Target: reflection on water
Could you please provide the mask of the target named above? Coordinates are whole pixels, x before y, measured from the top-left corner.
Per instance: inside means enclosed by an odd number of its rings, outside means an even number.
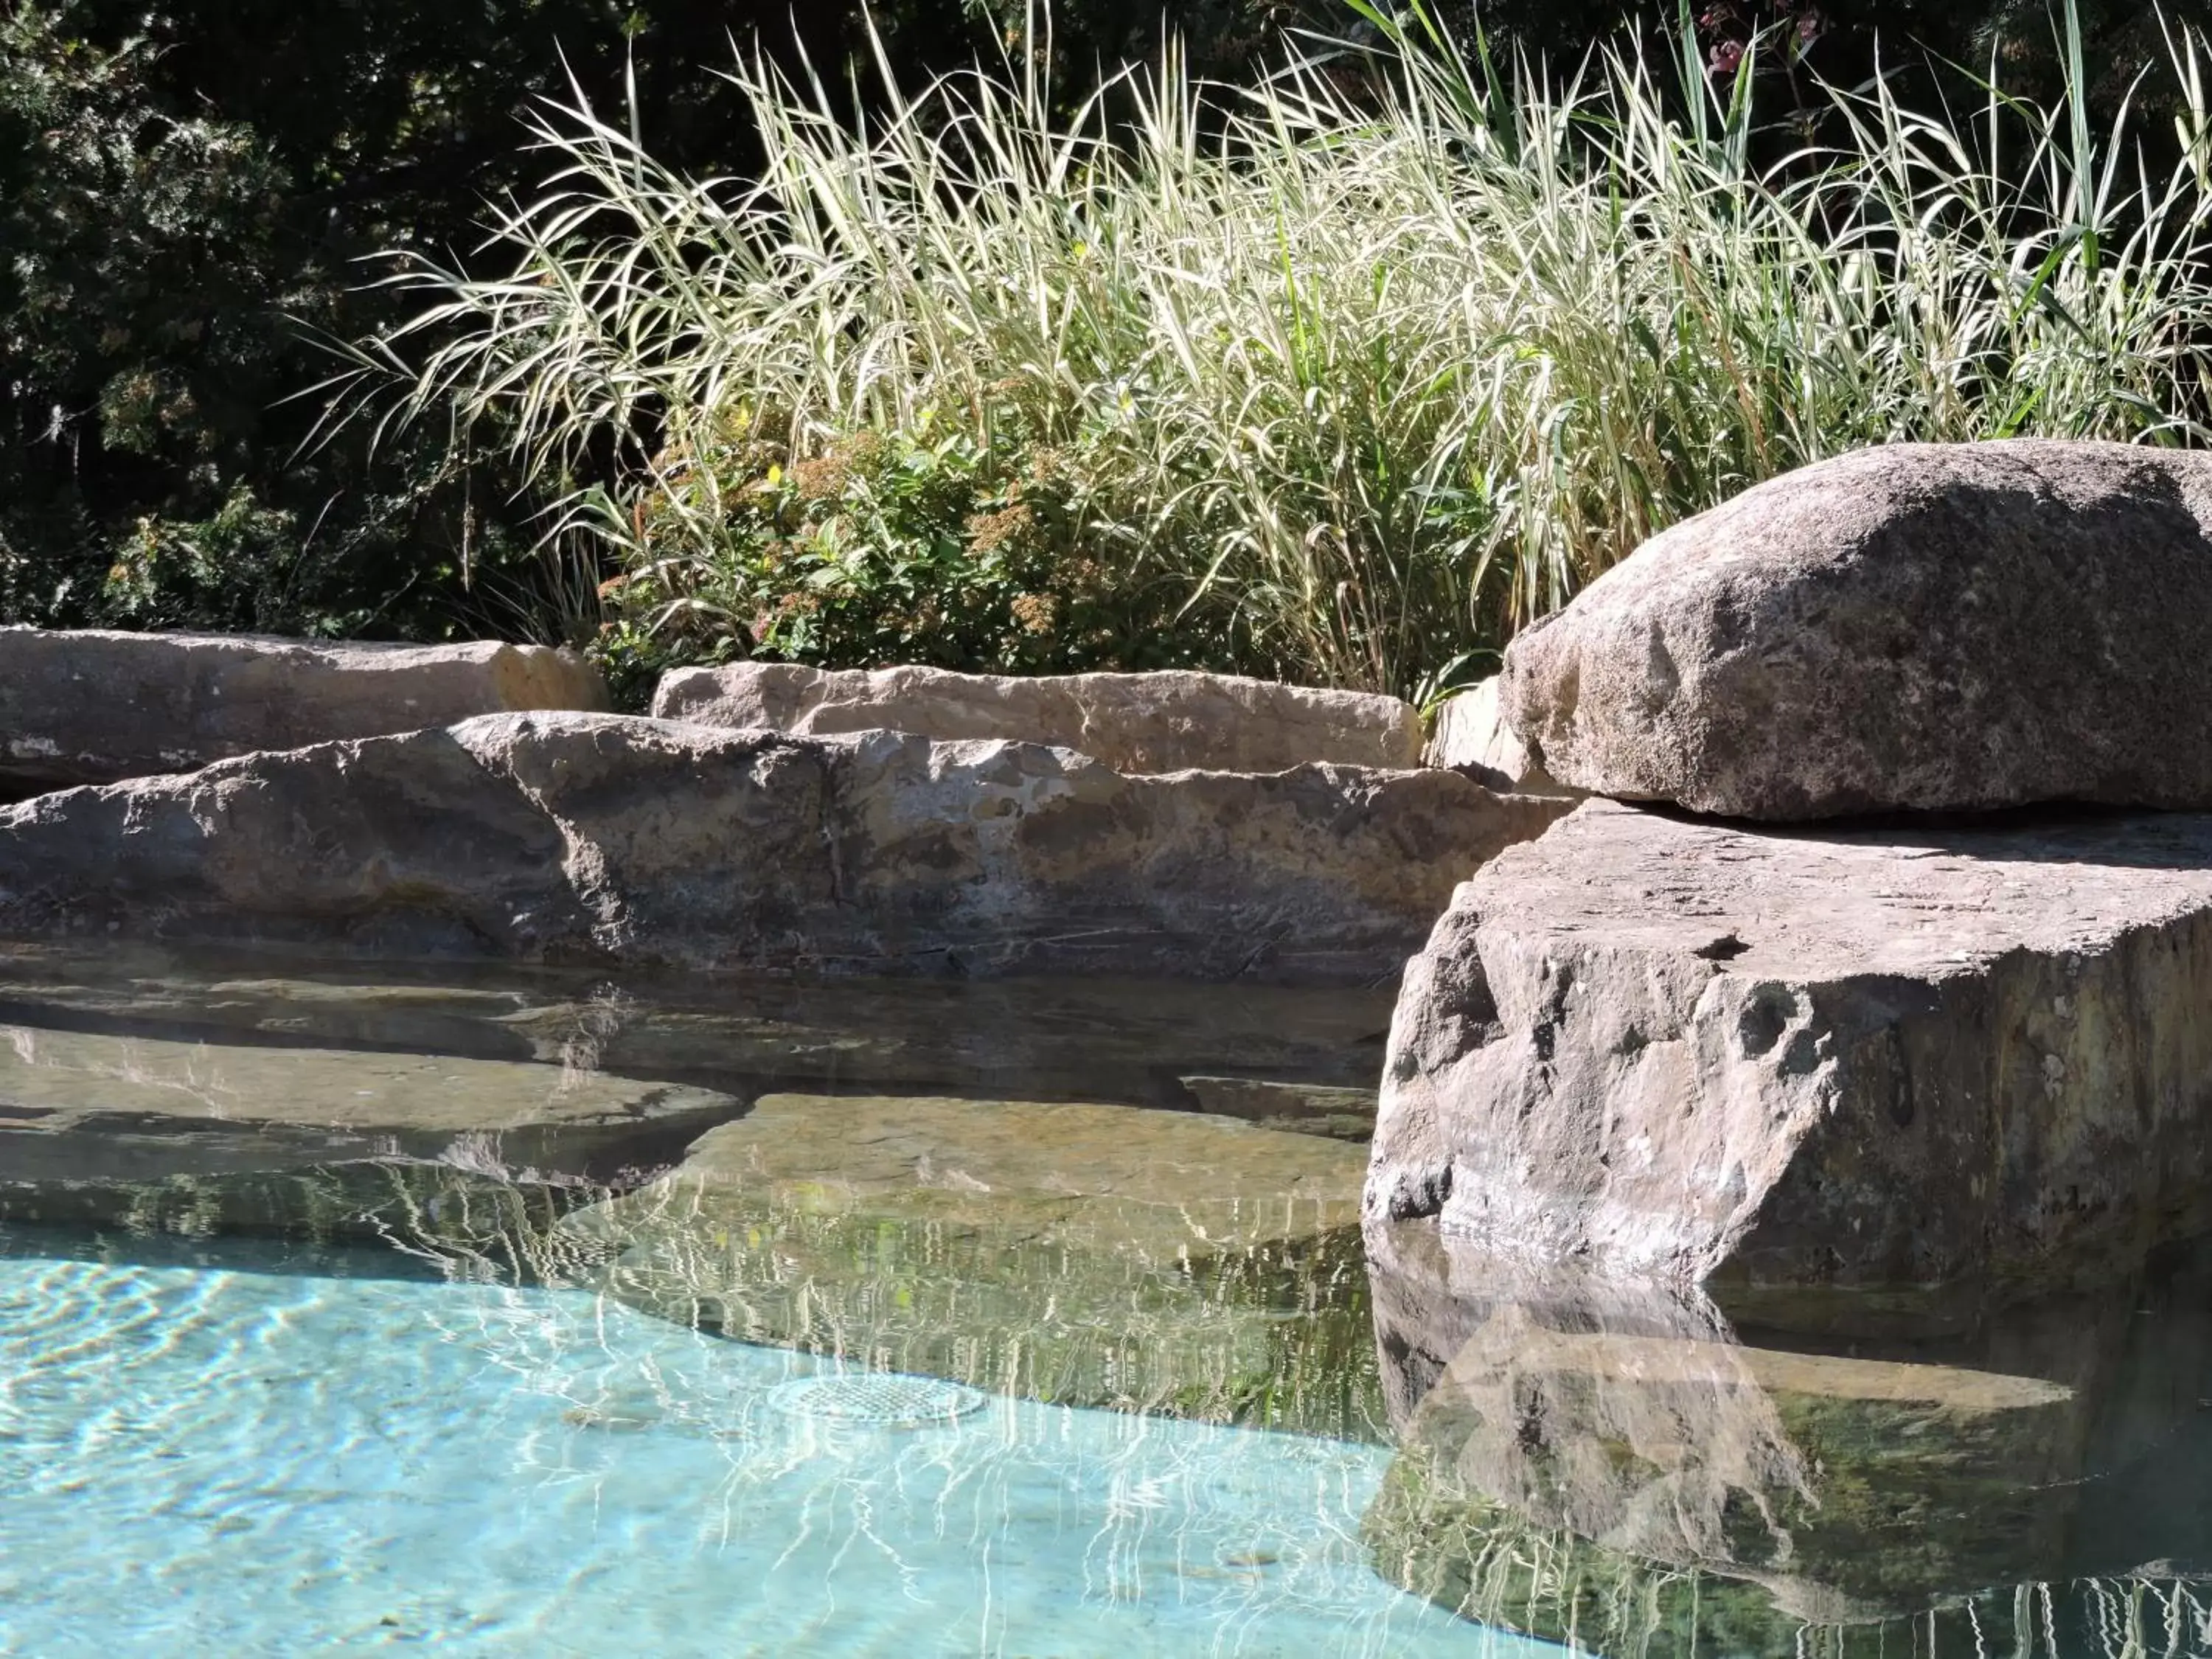
[[[1384,1438],[1356,1218],[1365,1156],[1358,1146],[1193,1115],[1072,1103],[872,1097],[773,1096],[699,1139],[668,1177],[568,1218],[564,1238],[601,1243],[609,1258],[599,1284],[629,1304],[740,1340],[791,1346],[884,1369],[927,1372],[1025,1398],[1364,1438]]]
[[[216,1264],[67,1258],[26,1231],[0,1266],[0,1650],[40,1655],[131,1652],[264,1654],[428,1641],[461,1653],[1220,1655],[1512,1655],[1518,1646],[1389,1588],[1367,1566],[1358,1529],[1389,1458],[1383,1448],[994,1399],[982,1410],[935,1428],[860,1428],[796,1419],[769,1402],[775,1384],[828,1362],[698,1334],[579,1291],[386,1278],[359,1250],[326,1252],[304,1273],[264,1246],[219,1249]]]
[[[1606,1656],[2212,1656],[2212,1251],[2181,1252],[2133,1280],[2015,1306],[1987,1294],[1668,1293],[1510,1273],[1412,1226],[1361,1241],[1355,1226],[1376,1008],[1352,1000],[1136,987],[592,986],[549,974],[362,975],[245,963],[0,953],[0,1651],[262,1651],[428,1639],[483,1652],[1534,1654],[1552,1642]],[[766,1404],[775,1383],[838,1367],[929,1374],[987,1390],[986,1410],[936,1427],[872,1430],[797,1420]]]
[[[1372,1240],[1378,1340],[1400,1453],[1364,1524],[1381,1571],[1462,1613],[1612,1654],[1810,1653],[2200,1654],[2211,1649],[2212,1508],[2212,1256],[2188,1253],[2130,1285],[1994,1310],[1955,1298],[1886,1298],[1852,1334],[1846,1304],[1814,1300],[1810,1331],[1735,1327],[1713,1302],[1583,1283],[1516,1280],[1492,1264],[1460,1259],[1431,1231],[1407,1228]],[[1790,1300],[1769,1295],[1753,1305],[1770,1322],[1791,1312]]]

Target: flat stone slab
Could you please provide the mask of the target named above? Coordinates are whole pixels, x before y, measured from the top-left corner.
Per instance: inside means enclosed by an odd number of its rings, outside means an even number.
[[[390,954],[452,953],[709,968],[994,974],[1075,972],[1159,978],[1376,984],[1393,976],[1458,879],[1563,810],[1558,801],[1495,794],[1453,773],[1309,766],[1282,773],[1126,776],[1066,750],[1026,744],[945,744],[887,732],[810,738],[599,714],[495,715],[442,729],[240,757],[191,775],[54,794],[0,811],[0,935],[257,939]]]
[[[193,769],[223,757],[447,725],[479,715],[519,710],[605,708],[607,694],[597,672],[572,652],[493,642],[425,647],[351,641],[320,642],[252,636],[0,628],[0,788],[14,793]]]
[[[744,1101],[711,1089],[539,1063],[277,1043],[191,1042],[0,1023],[0,1209],[21,1217],[42,1213],[38,1194],[57,1188],[115,1188],[141,1182],[282,1170],[383,1158],[441,1163],[494,1178],[535,1181],[546,1175],[612,1176],[623,1165],[667,1162],[701,1128],[743,1111]]]
[[[1509,724],[1560,783],[1617,798],[1668,800],[1704,812],[1772,822],[1903,810],[1980,810],[2058,800],[2212,810],[2212,721],[2166,713],[2194,709],[2212,642],[2212,455],[2112,443],[2018,440],[1976,444],[1881,446],[1788,472],[1657,535],[1550,619],[1519,635],[1505,652],[1502,704]]]
[[[707,1133],[672,1173],[635,1191],[570,1215],[562,1230],[609,1252],[602,1288],[644,1310],[736,1338],[836,1354],[878,1368],[951,1377],[988,1389],[1065,1403],[1373,1435],[1371,1343],[1364,1305],[1340,1291],[1347,1273],[1355,1282],[1362,1148],[1196,1114],[1083,1103],[787,1095],[763,1097],[746,1116]]]
[[[1191,1075],[1179,1079],[1199,1110],[1254,1123],[1268,1128],[1319,1134],[1365,1144],[1371,1138],[1377,1103],[1376,1089],[1226,1075]]]
[[[348,1132],[362,1137],[476,1137],[488,1145],[510,1131],[562,1125],[632,1124],[648,1117],[737,1113],[743,1103],[714,1091],[580,1069],[441,1055],[276,1045],[214,1045],[0,1024],[0,1106],[13,1128],[33,1133],[62,1133],[103,1118],[119,1117]]]
[[[1498,1255],[1687,1281],[1924,1284],[1982,1273],[2040,1279],[2203,1229],[2212,1183],[2212,817],[2142,815],[1953,830],[1790,833],[1701,823],[1592,800],[1535,842],[1507,852],[1462,888],[1405,977],[1390,1042],[1367,1199],[1370,1221],[1425,1215]]]
[[[1127,775],[1197,769],[1258,773],[1279,771],[1313,763],[1403,769],[1420,763],[1419,716],[1411,706],[1394,697],[1186,671],[1034,677],[975,675],[919,666],[831,672],[787,664],[746,663],[672,671],[661,679],[653,706],[656,717],[816,736],[886,728],[944,740],[1005,740],[1069,747]]]

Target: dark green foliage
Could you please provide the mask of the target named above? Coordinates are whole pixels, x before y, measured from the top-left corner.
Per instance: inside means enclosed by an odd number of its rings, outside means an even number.
[[[330,362],[311,336],[369,337],[391,319],[393,295],[360,289],[371,254],[413,248],[467,262],[493,201],[536,188],[545,161],[525,149],[520,117],[538,99],[577,87],[603,111],[633,106],[648,151],[685,173],[744,173],[752,161],[740,104],[720,75],[735,42],[838,88],[863,38],[856,0],[0,0],[0,619],[437,636],[466,631],[574,635],[598,626],[592,572],[549,567],[512,478],[420,431],[371,454],[364,430],[315,442]],[[1049,28],[1018,0],[889,0],[875,10],[896,72],[909,82],[993,49],[1050,63],[1066,97],[1180,31],[1198,74],[1253,76],[1285,28],[1354,33],[1358,20],[1334,0],[1061,0]],[[1900,58],[1911,37],[1979,67],[2002,24],[2008,85],[2056,70],[2039,0],[1832,1],[1699,0],[1699,52],[1807,22],[1807,68],[1848,80],[1871,66],[1876,29]],[[1458,0],[1443,16],[1571,63],[1630,9],[1616,0]],[[2108,109],[2157,40],[2146,8],[2105,0],[2086,11],[2093,81]],[[1041,650],[1004,634],[944,652],[1013,661]],[[998,511],[985,484],[958,517]],[[1650,10],[1655,33],[1680,15],[1662,3]],[[831,651],[826,633],[787,649]]]
[[[984,444],[949,422],[939,430],[862,430],[795,462],[783,445],[735,434],[669,468],[672,486],[637,507],[641,557],[606,586],[619,620],[603,647],[619,662],[720,661],[740,647],[751,657],[843,667],[915,662],[970,672],[1024,673],[1187,666],[1227,660],[1234,654],[1218,617],[1182,615],[1180,588],[1135,580],[1086,510],[1087,471],[1082,454],[1035,442],[1009,410]]]
[[[7,0],[0,15],[0,619],[437,635],[462,630],[560,632],[587,623],[528,550],[537,534],[511,502],[512,483],[479,466],[456,466],[432,433],[371,455],[360,432],[318,446],[316,386],[331,369],[313,334],[354,338],[379,326],[387,299],[359,292],[365,258],[392,248],[469,249],[480,237],[488,200],[533,183],[539,168],[518,118],[535,99],[576,83],[603,101],[623,97],[633,52],[639,117],[669,151],[709,167],[743,161],[740,128],[715,71],[756,22],[782,21],[774,43],[794,74],[807,52],[834,65],[850,46],[848,19],[815,8],[796,36],[785,8],[674,3],[631,9],[589,0],[341,0],[305,8],[284,0],[174,0],[151,11],[106,0]]]

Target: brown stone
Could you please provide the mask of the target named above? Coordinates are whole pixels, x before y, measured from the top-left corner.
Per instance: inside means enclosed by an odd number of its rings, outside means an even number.
[[[885,728],[943,740],[1006,740],[1072,748],[1127,775],[1197,769],[1262,774],[1319,763],[1377,768],[1410,768],[1419,763],[1420,737],[1416,711],[1397,698],[1187,671],[1026,678],[969,674],[920,666],[832,672],[784,664],[745,663],[724,667],[678,669],[663,678],[653,702],[654,715],[717,726],[820,736]]]
[[[2057,800],[2203,810],[2212,807],[2212,721],[2166,715],[2195,708],[2212,640],[2212,455],[2102,443],[2016,441],[1975,445],[1902,445],[1862,451],[1786,474],[1660,534],[1507,650],[1503,701],[1507,720],[1560,783],[1619,798],[1670,801],[1706,813],[1780,822],[1899,810],[1975,810]]]
[[[204,635],[47,630],[0,627],[0,791],[16,793],[193,769],[222,757],[452,724],[477,715],[518,710],[605,708],[607,696],[597,672],[572,652],[493,642],[428,647]]]
[[[1406,975],[1392,1033],[1368,1194],[1370,1218],[1438,1214],[1444,1227],[1502,1255],[1686,1281],[1926,1284],[1971,1275],[2062,1276],[2106,1254],[2126,1260],[2205,1224],[2212,1178],[2212,817],[2150,815],[1923,831],[1791,832],[1705,823],[1593,800],[1533,843],[1508,851],[1462,888]]]
[[[887,732],[808,738],[609,714],[488,716],[455,727],[243,757],[191,775],[54,794],[0,811],[0,933],[103,933],[172,939],[259,939],[351,951],[553,957],[709,968],[945,973],[1085,972],[1152,977],[1364,984],[1392,978],[1460,877],[1557,816],[1560,802],[1493,794],[1455,773],[1308,766],[1278,774],[1125,776],[1064,750],[1007,743],[940,743]]]

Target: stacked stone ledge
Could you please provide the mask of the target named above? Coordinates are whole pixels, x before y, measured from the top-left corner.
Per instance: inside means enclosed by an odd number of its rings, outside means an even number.
[[[1419,720],[1400,700],[1189,672],[1011,679],[908,667],[850,673],[757,664],[668,675],[651,719],[606,714],[598,676],[570,653],[495,644],[433,648],[14,629],[0,630],[0,788],[32,798],[0,812],[0,935],[92,932],[170,939],[252,939],[384,953],[451,952],[774,969],[811,968],[902,973],[1085,973],[1370,985],[1392,980],[1457,880],[1565,809],[1419,766]]]
[[[0,628],[0,801],[46,790],[186,770],[248,753],[442,726],[485,714],[543,709],[605,709],[607,695],[597,672],[574,652],[490,641],[433,647],[206,635]]]
[[[1501,1255],[1679,1282],[1870,1285],[2060,1279],[2212,1224],[2212,730],[2198,685],[2212,641],[2212,458],[2108,445],[2019,442],[1869,450],[1784,477],[1661,535],[1509,649],[1498,700],[1532,768],[1600,796],[1463,884],[1407,973],[1392,1033],[1365,1203],[1370,1228],[1419,1217]]]
[[[1308,764],[1272,773],[1122,774],[1065,748],[997,741],[943,742],[881,729],[823,738],[604,714],[488,715],[453,726],[237,757],[191,773],[47,794],[0,811],[0,934],[100,933],[170,939],[252,939],[381,954],[474,954],[725,969],[979,975],[1069,973],[1319,984],[1376,984],[1393,979],[1461,876],[1556,817],[1563,802],[1494,793],[1453,772]]]
[[[1157,774],[1189,769],[1267,774],[1315,763],[1401,770],[1421,764],[1421,736],[1417,712],[1399,698],[1186,671],[1020,678],[964,673],[915,665],[836,672],[773,662],[674,670],[662,678],[653,705],[655,716],[734,729],[765,729],[803,736],[830,736],[885,728],[937,739],[1028,742],[1072,749],[1123,774]]]

